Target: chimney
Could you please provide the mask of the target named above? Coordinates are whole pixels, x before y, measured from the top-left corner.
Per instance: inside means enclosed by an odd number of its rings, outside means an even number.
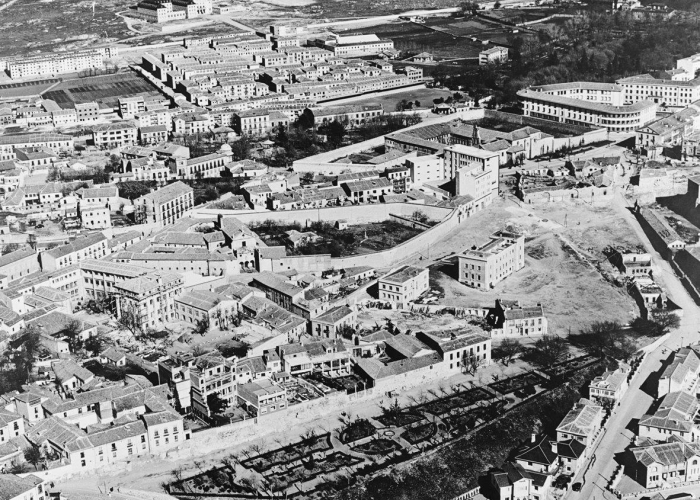
[[[537,434],[533,432],[531,435],[531,443],[534,444],[536,442],[537,438]]]
[[[551,447],[553,453],[558,454],[558,450],[557,441],[550,441]]]

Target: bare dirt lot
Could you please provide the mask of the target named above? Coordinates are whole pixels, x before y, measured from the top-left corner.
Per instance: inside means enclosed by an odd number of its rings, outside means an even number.
[[[433,257],[448,257],[473,245],[484,244],[495,230],[510,226],[526,234],[526,249],[525,268],[497,284],[494,289],[486,291],[473,289],[461,284],[454,278],[456,269],[449,258],[431,266],[431,287],[442,289],[445,296],[440,302],[450,306],[492,306],[497,298],[520,300],[523,306],[541,302],[549,319],[551,332],[565,335],[569,329],[574,332],[596,320],[618,320],[626,324],[639,313],[633,300],[625,290],[604,277],[602,270],[608,278],[618,274],[602,252],[608,245],[635,248],[640,244],[632,229],[609,208],[593,208],[588,204],[574,205],[549,205],[539,208],[520,206],[515,202],[500,199],[491,207],[466,221],[459,232],[435,245]],[[416,261],[415,264],[425,266],[426,262]]]

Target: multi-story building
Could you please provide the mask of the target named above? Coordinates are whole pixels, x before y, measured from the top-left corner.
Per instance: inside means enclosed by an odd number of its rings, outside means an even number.
[[[630,449],[633,467],[629,474],[632,478],[645,488],[658,488],[670,483],[679,485],[688,482],[697,482],[700,478],[700,445],[696,443],[688,443],[681,440],[672,442],[634,447]]]
[[[193,208],[194,202],[193,189],[180,181],[178,181],[155,191],[142,196],[134,200],[137,222],[144,223],[157,223],[161,225],[172,224],[181,218],[188,211]]]
[[[96,126],[93,129],[93,143],[97,148],[108,149],[121,148],[138,144],[138,129],[133,123],[126,121]]]
[[[98,232],[76,238],[77,239],[72,242],[41,253],[40,258],[43,271],[53,271],[65,268],[75,264],[79,264],[82,260],[89,259],[100,259],[106,256],[110,252],[108,246],[107,239],[102,233]]]
[[[25,431],[23,415],[16,413],[0,410],[0,443],[4,443],[16,437],[23,435]]]
[[[671,354],[672,358],[671,362],[663,370],[659,378],[657,390],[657,397],[662,397],[671,392],[683,391],[694,393],[698,385],[698,377],[700,374],[700,359],[694,349],[689,348],[681,348],[676,352]]]
[[[520,234],[506,231],[498,231],[492,235],[491,241],[475,250],[468,250],[458,255],[458,267],[459,271],[458,280],[470,287],[484,289],[492,288],[499,282],[524,267],[524,236]]]
[[[538,304],[534,306],[524,307],[520,305],[519,301],[509,301],[497,299],[492,314],[489,318],[491,320],[494,327],[501,330],[504,336],[546,335],[548,331],[548,323],[543,311],[542,305]]]
[[[625,365],[620,367],[615,370],[608,370],[601,375],[593,379],[589,386],[589,398],[599,404],[603,404],[608,402],[614,404],[618,403],[628,388],[629,367]]]
[[[145,112],[145,102],[143,96],[138,96],[134,97],[118,98],[119,111],[121,118],[125,120],[133,119],[137,114]]]
[[[139,267],[127,264],[102,260],[88,259],[80,262],[79,266],[82,284],[87,299],[99,299],[110,298],[117,293],[115,286],[119,283],[134,278],[145,275],[150,269],[146,267]]]
[[[602,421],[604,412],[602,407],[582,398],[567,414],[556,429],[557,435],[557,442],[564,442],[573,439],[578,441],[587,447],[592,444],[595,437],[602,426]]]
[[[148,145],[155,145],[167,141],[168,137],[167,125],[155,125],[153,126],[145,126],[139,128],[139,140],[141,144]]]
[[[287,408],[287,392],[285,388],[268,379],[263,379],[238,386],[238,400],[257,416],[279,411]]]
[[[195,325],[198,321],[207,320],[212,327],[223,328],[230,322],[232,317],[237,317],[237,302],[224,295],[205,290],[192,290],[175,299],[176,316],[179,320],[187,322]]]
[[[383,115],[384,111],[381,104],[374,104],[370,105],[360,105],[334,106],[314,108],[308,108],[303,112],[313,120],[316,127],[336,121],[346,124],[351,127],[362,124],[371,119]]]
[[[118,282],[113,286],[116,296],[116,314],[118,318],[126,314],[132,315],[133,320],[138,327],[144,330],[169,321],[173,321],[176,317],[175,299],[182,293],[183,279],[181,275],[160,271],[153,271],[140,276]]]
[[[233,128],[236,133],[240,135],[263,135],[271,130],[270,117],[270,112],[266,109],[253,109],[251,110],[236,112],[233,116]]]
[[[100,69],[104,67],[102,55],[98,50],[83,50],[74,52],[62,53],[48,53],[35,56],[23,57],[8,62],[7,66],[7,70],[11,78],[15,79],[33,77],[51,77],[59,74],[74,73],[95,68]]]
[[[544,93],[556,96],[569,98],[615,106],[620,106],[624,104],[624,92],[622,87],[616,84],[595,82],[569,82],[535,86],[530,87],[530,90]]]
[[[52,133],[24,133],[20,134],[10,134],[0,136],[0,160],[11,160],[16,158],[15,149],[30,148],[48,148],[55,152],[65,151],[68,152],[74,150],[74,140],[72,136]]]
[[[13,474],[0,474],[0,490],[3,494],[3,499],[10,500],[49,500],[48,491],[46,488],[46,481],[33,474],[29,474],[23,477]]]
[[[83,228],[94,229],[104,229],[112,227],[110,209],[106,207],[97,205],[87,205],[79,204],[79,216],[81,220]]]
[[[356,204],[363,203],[378,202],[382,196],[389,195],[394,193],[394,183],[386,177],[375,179],[369,179],[346,182],[342,184],[348,199]]]
[[[212,416],[207,402],[208,395],[217,394],[231,404],[236,402],[237,394],[236,375],[235,364],[227,360],[216,351],[202,355],[195,359],[190,369],[192,411],[206,418]]]
[[[507,62],[508,58],[508,48],[499,46],[495,46],[488,49],[484,50],[479,53],[479,65],[484,65]]]
[[[644,415],[639,419],[638,430],[639,438],[646,438],[661,442],[672,441],[674,437],[691,442],[696,442],[700,440],[700,430],[695,421],[698,410],[698,403],[694,394],[683,391],[677,391],[666,394],[654,413]]]
[[[311,320],[311,333],[313,336],[327,338],[337,338],[341,330],[346,327],[355,329],[357,322],[357,312],[346,306],[341,305],[333,308],[316,317]]]
[[[189,159],[179,158],[171,159],[167,162],[172,171],[175,170],[179,178],[191,180],[195,179],[204,178],[220,177],[222,173],[231,162],[231,156],[230,152],[222,148],[221,152]]]
[[[201,134],[210,131],[213,127],[213,122],[211,116],[207,114],[202,114],[189,113],[177,116],[173,119],[174,131],[176,134],[189,135]]]
[[[472,146],[458,144],[444,148],[444,179],[457,179],[456,195],[463,195],[467,194],[478,200],[489,194],[498,190],[498,179],[499,157],[498,153]]]
[[[426,268],[419,268],[411,266],[404,266],[378,279],[379,299],[396,303],[403,306],[407,305],[410,301],[415,301],[418,297],[429,289],[429,270]]]
[[[394,41],[387,39],[380,39],[376,34],[364,35],[341,35],[331,34],[329,38],[316,40],[317,45],[331,52],[337,57],[352,57],[381,54],[386,51],[394,51]]]
[[[624,95],[624,102],[628,104],[634,104],[646,100],[653,102],[660,105],[671,106],[686,106],[700,99],[700,79],[694,79],[685,81],[658,79],[648,74],[644,74],[620,79],[616,83],[623,89]]]
[[[80,123],[91,122],[96,121],[99,117],[99,105],[95,102],[90,102],[86,103],[75,103],[75,109],[77,117],[77,121]]]
[[[39,257],[36,251],[30,248],[23,248],[7,254],[0,256],[0,274],[7,276],[10,283],[24,276],[40,271],[41,267],[39,263]]]
[[[469,370],[470,366],[488,366],[491,362],[491,341],[490,337],[467,331],[454,331],[417,332],[416,338],[440,354],[444,364],[449,366],[449,369],[457,372]]]
[[[657,104],[648,100],[641,100],[629,105],[617,106],[557,95],[528,89],[517,92],[524,105],[524,115],[562,123],[577,125],[605,128],[612,132],[631,132],[654,120],[656,115]]]

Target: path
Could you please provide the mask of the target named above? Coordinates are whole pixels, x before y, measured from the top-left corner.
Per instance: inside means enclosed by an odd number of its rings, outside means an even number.
[[[670,335],[669,340],[650,353],[640,367],[638,374],[621,400],[620,405],[607,424],[608,432],[606,437],[594,452],[595,461],[584,477],[582,490],[578,493],[570,492],[564,497],[576,500],[583,500],[597,498],[616,498],[605,489],[617,465],[614,457],[624,451],[634,437],[633,431],[627,429],[631,421],[638,419],[646,413],[653,401],[653,397],[642,391],[641,387],[650,375],[661,368],[662,362],[669,355],[662,352],[666,349],[676,349],[683,345],[700,340],[698,329],[700,322],[700,309],[689,295],[680,281],[673,272],[670,265],[654,248],[632,213],[628,208],[628,203],[619,194],[612,206],[631,226],[652,257],[655,278],[669,295],[684,311],[680,327]]]

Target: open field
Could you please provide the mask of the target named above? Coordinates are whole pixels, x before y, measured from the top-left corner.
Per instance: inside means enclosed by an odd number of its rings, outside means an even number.
[[[52,51],[56,49],[57,44],[66,44],[73,49],[89,47],[98,41],[104,42],[126,37],[130,34],[122,18],[115,15],[116,12],[126,9],[130,3],[119,0],[101,0],[96,3],[95,13],[93,18],[91,0],[20,0],[11,5],[0,13],[0,36],[4,42],[0,46],[0,56],[27,55],[37,51]]]
[[[434,98],[446,98],[454,93],[450,91],[437,88],[417,88],[401,92],[378,96],[368,96],[367,99],[360,100],[353,103],[360,105],[381,104],[385,112],[391,112],[395,111],[397,103],[403,100],[420,102],[421,107],[432,107]]]
[[[526,251],[525,268],[499,283],[491,290],[474,290],[454,280],[455,266],[447,263],[435,265],[431,270],[434,283],[444,290],[444,303],[451,306],[493,306],[496,298],[520,300],[523,305],[542,303],[549,320],[551,332],[565,335],[571,327],[572,332],[596,320],[617,320],[625,324],[639,314],[634,301],[624,289],[606,280],[598,268],[610,275],[617,274],[602,252],[609,245],[636,248],[640,243],[633,230],[610,209],[592,207],[588,205],[548,205],[542,208],[520,207],[514,202],[499,200],[494,206],[478,214],[465,224],[464,229],[440,245],[440,249],[447,248],[457,251],[486,242],[489,234],[498,229],[509,226],[524,232],[526,236]]]
[[[0,100],[6,99],[19,98],[30,96],[37,96],[44,92],[59,82],[59,79],[47,79],[26,83],[15,83],[0,85]]]
[[[95,102],[102,103],[110,108],[116,105],[118,98],[142,95],[159,95],[158,91],[146,80],[134,73],[129,71],[127,72],[110,75],[70,80],[62,82],[43,95],[44,98],[53,100],[63,108],[72,108],[77,103]]]

